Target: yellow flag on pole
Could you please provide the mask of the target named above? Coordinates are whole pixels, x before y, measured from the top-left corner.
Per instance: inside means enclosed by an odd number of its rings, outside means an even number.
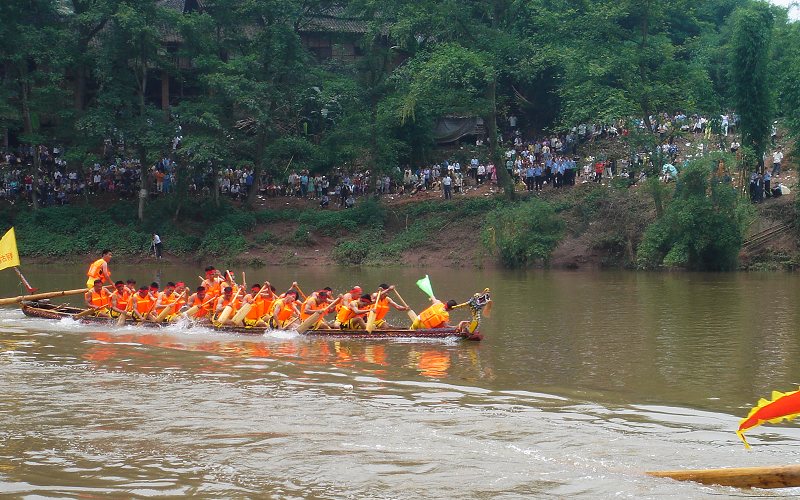
[[[20,265],[19,257],[16,242],[14,228],[12,227],[0,240],[0,270]]]

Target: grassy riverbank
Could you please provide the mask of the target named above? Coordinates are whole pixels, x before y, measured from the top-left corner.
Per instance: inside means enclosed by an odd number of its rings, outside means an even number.
[[[539,194],[522,193],[512,202],[482,186],[446,202],[433,193],[422,193],[414,197],[393,197],[380,200],[362,199],[350,210],[320,209],[312,202],[291,199],[292,205],[247,210],[227,202],[218,208],[209,203],[185,202],[176,221],[176,202],[166,198],[149,203],[144,223],[137,221],[134,203],[122,201],[48,208],[37,211],[6,208],[0,212],[3,224],[16,226],[21,256],[28,261],[87,261],[105,247],[113,250],[118,258],[151,260],[150,240],[152,232],[158,232],[164,240],[167,260],[240,263],[250,265],[334,265],[472,267],[495,266],[548,266],[566,268],[641,268],[641,242],[656,219],[654,199],[647,184],[633,186],[617,180],[602,184],[586,183],[562,190],[546,189]],[[740,269],[794,269],[800,261],[797,233],[792,227],[796,212],[793,195],[767,201],[751,213],[738,263]],[[759,235],[781,224],[788,227],[772,236],[749,245],[748,235]],[[668,203],[674,196],[674,183],[663,187],[661,195]],[[677,218],[675,225],[690,224]],[[690,222],[701,226],[702,219]]]

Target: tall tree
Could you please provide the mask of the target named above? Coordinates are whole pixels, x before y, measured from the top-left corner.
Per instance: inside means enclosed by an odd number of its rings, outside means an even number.
[[[774,17],[768,6],[763,3],[754,3],[746,8],[739,9],[735,14],[731,59],[732,71],[732,83],[736,108],[740,118],[740,129],[742,136],[742,145],[751,149],[754,154],[760,169],[764,168],[763,159],[770,133],[770,124],[773,113],[772,99],[768,69]]]
[[[59,118],[58,113],[63,108],[61,84],[65,55],[62,51],[65,40],[60,24],[59,2],[53,0],[12,0],[0,3],[0,18],[4,19],[0,24],[0,61],[3,65],[2,82],[2,93],[7,97],[5,113],[0,114],[3,127],[21,130],[20,140],[32,149],[33,159],[30,169],[33,180],[31,199],[33,208],[38,210],[39,204],[37,193],[39,183],[40,161],[39,146],[51,140]],[[47,130],[42,125],[48,121],[50,126]]]
[[[166,53],[163,43],[165,34],[174,29],[177,22],[174,13],[158,5],[152,0],[125,0],[112,14],[106,28],[99,35],[100,51],[94,67],[94,76],[99,85],[97,97],[80,121],[79,126],[87,133],[99,140],[110,138],[123,143],[125,148],[137,156],[141,164],[138,215],[139,220],[144,220],[144,209],[148,194],[148,181],[149,167],[169,145],[175,129],[164,120],[164,115],[157,105],[148,100],[148,87],[156,70],[169,68],[175,63]]]

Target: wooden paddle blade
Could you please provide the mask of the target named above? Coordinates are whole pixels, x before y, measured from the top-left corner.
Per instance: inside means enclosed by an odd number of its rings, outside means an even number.
[[[235,314],[232,319],[233,324],[238,326],[241,325],[244,319],[253,307],[253,304],[247,303],[242,306]]]
[[[74,319],[79,319],[89,315],[93,313],[99,312],[100,311],[92,308],[88,309],[83,311],[73,316]]]
[[[233,312],[232,306],[228,305],[222,311],[217,319],[217,323],[220,324],[225,323],[230,317]]]
[[[316,324],[322,314],[323,310],[320,310],[313,313],[296,328],[297,333],[304,333]]]
[[[800,465],[790,465],[788,466],[758,467],[736,468],[689,470],[661,471],[652,471],[645,473],[651,476],[669,478],[682,481],[693,481],[703,484],[728,486],[740,488],[773,488],[800,487]]]
[[[172,309],[172,304],[168,305],[158,314],[154,320],[156,322],[162,322],[170,312]]]
[[[127,319],[128,313],[126,312],[122,312],[124,313],[121,313],[117,320],[116,326],[124,326],[125,323]]]
[[[409,309],[408,311],[407,309],[407,314],[412,323],[416,322],[418,320],[418,316],[413,310]]]

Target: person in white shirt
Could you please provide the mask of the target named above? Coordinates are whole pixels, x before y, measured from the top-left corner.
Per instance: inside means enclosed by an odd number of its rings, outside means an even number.
[[[152,238],[152,245],[156,258],[161,259],[162,257],[162,242],[158,234],[153,233]]]
[[[773,154],[773,161],[772,176],[777,177],[780,173],[781,168],[781,164],[784,154],[778,149]]]

